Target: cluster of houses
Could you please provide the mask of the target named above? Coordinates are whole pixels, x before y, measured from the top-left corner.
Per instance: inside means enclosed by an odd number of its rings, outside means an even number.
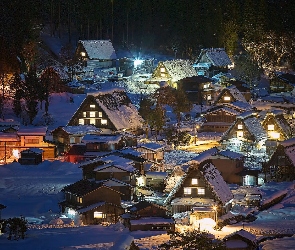
[[[137,137],[143,133],[143,120],[123,89],[117,88],[89,93],[67,124],[51,131],[52,141],[46,142],[45,137],[47,129],[43,127],[23,128],[12,121],[0,123],[0,157],[6,162],[10,158],[21,153],[20,164],[37,164],[46,159],[53,159],[58,155],[64,154],[66,161],[77,163],[82,170],[81,180],[63,188],[65,200],[60,203],[61,210],[70,215],[79,223],[87,224],[123,222],[130,230],[157,230],[174,231],[173,214],[191,211],[191,225],[204,218],[210,218],[217,222],[218,218],[230,210],[233,196],[227,184],[250,185],[258,185],[258,172],[254,173],[244,167],[249,148],[244,146],[251,143],[251,149],[259,150],[264,149],[270,160],[262,163],[262,171],[264,175],[264,181],[287,181],[295,179],[295,137],[290,122],[295,106],[289,101],[288,109],[284,109],[284,103],[271,102],[268,109],[260,109],[251,98],[250,89],[245,83],[229,77],[216,81],[211,77],[219,74],[224,77],[232,63],[223,49],[208,49],[202,51],[196,63],[192,64],[187,60],[175,60],[159,62],[146,84],[159,84],[165,81],[170,87],[183,89],[192,103],[203,106],[202,121],[198,126],[198,133],[222,133],[220,141],[222,147],[208,149],[181,166],[177,166],[168,173],[164,163],[165,145],[160,143],[139,143]],[[94,72],[95,68],[116,66],[116,54],[110,41],[80,41],[76,52],[89,72]],[[270,88],[274,93],[280,90],[293,91],[295,80],[288,74],[278,74],[277,78],[271,82]],[[174,186],[158,201],[152,202],[145,200],[145,195],[164,192],[165,186],[173,177],[175,181]],[[244,237],[247,241],[256,242],[242,230],[233,236],[228,236],[227,240]]]

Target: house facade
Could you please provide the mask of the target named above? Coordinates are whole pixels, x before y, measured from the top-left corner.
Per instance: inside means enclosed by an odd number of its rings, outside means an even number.
[[[145,143],[138,145],[139,146],[135,149],[139,152],[142,153],[142,157],[146,159],[147,160],[158,163],[160,163],[163,161],[164,157],[164,145],[163,145],[156,143]]]
[[[276,93],[287,92],[291,92],[294,90],[295,86],[295,75],[288,73],[276,73],[274,78],[270,80],[270,88],[271,92]]]
[[[137,131],[142,128],[142,124],[143,120],[139,114],[135,106],[131,102],[126,93],[124,89],[117,88],[113,89],[87,94],[87,96],[73,116],[69,121],[68,126],[88,125],[92,125],[105,131]]]
[[[78,43],[75,54],[75,58],[83,63],[83,66],[87,68],[87,71],[92,72],[92,75],[95,68],[105,68],[114,67],[117,56],[116,58],[116,53],[110,40],[79,40]]]
[[[287,140],[279,142],[279,144],[274,152],[271,157],[269,161],[265,163],[263,167],[263,171],[265,175],[265,180],[266,182],[271,181],[290,181],[295,179],[295,138],[292,138]]]
[[[161,82],[165,82],[170,86],[174,88],[177,88],[177,82],[182,79],[189,77],[195,76],[197,75],[195,70],[192,65],[192,64],[189,60],[185,60],[179,59],[178,60],[164,61],[159,62],[152,75],[152,77],[146,80],[146,83],[160,84]]]

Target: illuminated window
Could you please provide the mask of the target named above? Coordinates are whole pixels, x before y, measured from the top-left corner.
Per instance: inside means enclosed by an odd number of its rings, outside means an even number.
[[[86,56],[86,53],[85,52],[81,52],[81,56],[84,57]]]
[[[101,124],[103,125],[107,125],[107,120],[105,119],[101,119]]]
[[[211,100],[212,99],[211,95],[208,95],[207,98],[207,100]]]
[[[186,195],[190,195],[191,193],[191,188],[185,187],[184,188],[184,194]]]
[[[271,138],[275,139],[279,139],[280,137],[280,133],[272,131],[271,133],[270,131],[270,134]]]
[[[161,73],[161,77],[165,77],[167,75],[165,73]]]
[[[237,131],[237,136],[238,138],[242,138],[243,136],[243,131]]]
[[[224,96],[224,100],[226,101],[230,101],[231,99],[231,97],[229,96]]]
[[[94,218],[102,219],[100,218],[106,218],[106,214],[103,214],[103,212],[96,212],[95,210],[94,214]]]
[[[84,125],[84,119],[79,119],[79,125]]]
[[[198,194],[201,195],[205,195],[205,188],[198,188]]]
[[[95,108],[95,105],[94,104],[90,104],[90,108]]]
[[[98,116],[101,117],[102,117],[102,112],[98,112]]]
[[[77,201],[78,203],[82,203],[82,198],[81,197],[77,197]]]
[[[95,125],[96,123],[96,119],[92,119],[94,118],[90,119],[90,124],[91,124]]]
[[[274,129],[274,125],[268,125],[268,129],[269,131],[273,131]]]
[[[83,117],[86,117],[86,112],[83,112]]]
[[[93,111],[90,111],[90,117],[95,117],[95,113],[97,112]]]
[[[198,179],[194,178],[192,178],[192,180],[191,184],[194,185],[198,184]]]
[[[209,88],[210,85],[208,84],[204,84],[204,88]]]
[[[166,68],[160,68],[160,72],[162,73],[166,72],[165,69]]]
[[[238,129],[243,129],[243,125],[241,124],[239,124],[238,127]]]

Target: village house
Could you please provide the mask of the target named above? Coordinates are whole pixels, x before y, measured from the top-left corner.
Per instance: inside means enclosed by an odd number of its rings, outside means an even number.
[[[194,76],[190,77],[187,77],[179,80],[177,86],[178,89],[182,89],[186,94],[188,98],[188,100],[192,103],[199,104],[206,104],[210,103],[213,99],[214,95],[214,89],[212,85],[213,80],[207,77],[201,76]]]
[[[225,50],[226,49],[220,48],[211,48],[207,49],[202,49],[195,63],[194,62],[194,67],[198,75],[202,75],[204,76],[211,77],[221,72],[227,72],[228,68],[232,65],[232,63],[230,59]]]
[[[292,129],[286,118],[285,119],[286,112],[282,110],[276,109],[271,109],[273,110],[261,111],[259,114],[260,119],[263,127],[267,133],[268,138],[265,144],[266,146],[266,151],[268,155],[270,155],[275,151],[279,141],[283,141],[291,138],[292,136]]]
[[[143,143],[137,146],[136,150],[142,153],[142,157],[152,162],[160,163],[163,161],[164,157],[165,146],[161,144],[150,142],[152,143]]]
[[[105,185],[101,182],[97,182],[88,180],[81,180],[62,188],[65,195],[65,200],[59,203],[63,212],[68,214],[76,220],[80,220],[84,224],[96,224],[104,222],[109,222],[113,223],[118,221],[120,213],[122,215],[124,211],[121,205],[121,193]]]
[[[201,132],[216,132],[221,133],[226,132],[229,128],[235,121],[237,116],[241,113],[239,109],[238,110],[227,106],[225,105],[219,105],[211,108],[206,111],[207,112],[203,114],[204,121],[201,125],[200,129],[198,130]]]
[[[170,87],[177,88],[178,82],[180,80],[188,77],[197,76],[196,72],[191,63],[189,60],[185,60],[179,59],[178,60],[164,61],[160,61],[152,74],[151,78],[147,79],[145,83],[150,84],[148,83],[159,84],[162,82],[166,82]]]
[[[47,127],[21,127],[17,130],[13,129],[6,129],[5,132],[0,132],[0,156],[5,162],[10,159],[18,159],[20,155],[19,155],[21,151],[32,148],[38,148],[43,151],[42,156],[43,159],[54,159],[56,156],[56,146],[48,142],[45,142],[45,138],[47,130]]]
[[[114,67],[117,58],[116,53],[111,41],[109,40],[79,40],[78,43],[75,53],[75,57],[77,61],[79,61],[83,63],[84,69],[85,71],[89,72],[90,76],[93,76],[93,73],[94,69],[99,68],[107,68]]]
[[[141,201],[127,208],[127,213],[122,215],[124,225],[129,228],[130,231],[142,230],[143,231],[153,231],[151,230],[160,231],[166,231],[173,232],[175,229],[175,223],[173,219],[169,215],[168,217],[168,212],[167,208],[161,206],[147,201]]]
[[[142,124],[143,120],[139,114],[135,106],[131,102],[124,89],[118,88],[110,89],[87,94],[87,96],[84,100],[67,125],[68,126],[89,125],[93,125],[98,128],[100,128],[105,134],[108,130],[110,133],[116,131],[123,131],[138,132],[142,128]]]
[[[249,106],[248,101],[245,99],[244,95],[240,92],[236,86],[232,85],[231,86],[224,88],[221,92],[217,97],[215,101],[215,105],[219,105],[233,103],[240,102],[244,104],[244,105],[248,104],[247,106]]]
[[[231,79],[227,81],[226,80],[225,84],[231,86],[235,86],[238,90],[244,97],[247,102],[249,102],[251,99],[251,94],[249,86],[244,82],[240,80],[235,79]]]
[[[259,149],[265,146],[265,142],[267,139],[267,134],[260,122],[257,112],[252,111],[248,111],[241,114],[237,116],[236,120],[230,128],[224,133],[222,137],[223,143],[227,144],[228,146],[232,146],[239,147],[241,151],[247,152],[248,147],[243,148],[247,143],[251,143],[255,147]]]
[[[204,209],[209,213],[207,216],[217,221],[217,216],[221,216],[229,211],[231,207],[231,203],[233,196],[228,186],[217,169],[209,158],[211,157],[212,152],[208,152],[200,157],[197,157],[189,162],[189,167],[185,174],[181,177],[169,194],[164,203],[168,205],[171,200],[172,214],[188,211],[194,211],[195,215],[198,214],[198,208],[203,215]]]
[[[270,90],[272,93],[291,92],[294,90],[295,86],[295,75],[289,73],[285,73],[277,72],[274,77],[270,80]]]
[[[52,131],[51,133],[53,137],[53,142],[57,143],[57,148],[58,154],[66,152],[69,150],[72,144],[77,144],[81,143],[83,137],[87,134],[100,134],[101,130],[93,125],[80,125],[78,126],[60,126]]]
[[[231,250],[256,250],[258,245],[257,239],[255,235],[243,229],[241,229],[237,231],[225,236],[223,239],[224,243],[225,241],[226,249]]]
[[[280,141],[279,144],[274,152],[268,162],[264,163],[263,170],[263,171],[265,175],[265,180],[266,182],[271,181],[291,181],[295,179],[295,137],[284,141]]]

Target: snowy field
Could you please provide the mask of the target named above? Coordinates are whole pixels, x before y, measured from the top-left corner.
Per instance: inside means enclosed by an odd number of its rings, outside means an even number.
[[[135,243],[142,249],[146,250],[151,249],[157,249],[157,246],[169,239],[168,235],[158,231],[146,231],[130,232],[120,224],[108,226],[93,226],[71,227],[67,224],[60,226],[55,225],[51,220],[61,217],[65,222],[64,215],[61,214],[57,203],[64,198],[60,192],[63,187],[82,178],[82,173],[78,165],[65,162],[54,161],[54,162],[45,161],[41,164],[36,166],[23,166],[18,163],[7,164],[0,167],[0,202],[8,207],[2,210],[2,218],[16,217],[23,216],[31,223],[31,229],[27,232],[27,236],[24,240],[14,241],[7,240],[4,235],[0,236],[0,249],[12,250],[25,249],[46,249],[50,250],[59,249],[110,249],[118,241],[122,235],[131,235],[134,239]],[[283,183],[280,185],[273,183],[258,188],[265,200],[284,192],[288,194],[281,202],[267,210],[257,214],[257,220],[250,223],[244,223],[244,228],[259,236],[262,234],[295,234],[295,200],[294,183]],[[280,244],[281,249],[294,249],[295,245],[295,241],[293,237],[287,237],[287,238],[269,241],[263,243],[263,249],[277,249],[274,244]],[[215,231],[209,228],[205,228],[217,237],[221,238],[243,227],[242,223],[236,224],[224,227],[221,231]],[[249,188],[241,188],[235,190],[235,194],[257,191]]]

